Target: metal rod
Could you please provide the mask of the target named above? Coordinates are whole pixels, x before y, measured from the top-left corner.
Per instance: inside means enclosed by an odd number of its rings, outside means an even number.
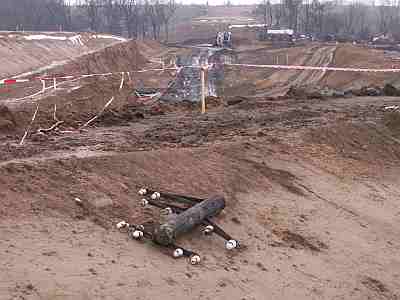
[[[199,203],[205,200],[205,199],[188,196],[181,195],[165,192],[159,192],[162,198],[163,197],[168,198],[172,200],[177,200],[175,201],[183,203],[194,204]],[[158,191],[146,188],[147,192],[146,196],[147,195],[152,194]]]

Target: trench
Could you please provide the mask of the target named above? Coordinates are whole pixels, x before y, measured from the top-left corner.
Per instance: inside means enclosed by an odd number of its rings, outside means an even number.
[[[235,63],[237,59],[233,51],[229,51],[225,49],[217,48],[206,45],[198,45],[200,46],[195,46],[189,54],[176,56],[175,63],[178,67],[183,67],[177,77],[160,99],[163,101],[182,101],[199,102],[201,98],[201,72],[199,67],[203,65],[210,65],[206,73],[206,97],[217,97],[221,96],[223,92],[224,70],[223,64],[231,63]],[[193,69],[189,67],[193,65]]]

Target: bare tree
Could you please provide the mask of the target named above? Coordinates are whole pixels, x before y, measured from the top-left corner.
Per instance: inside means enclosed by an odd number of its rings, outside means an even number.
[[[101,21],[101,10],[100,12],[101,6],[101,1],[99,0],[84,0],[83,8],[84,7],[85,8],[89,22],[89,26],[90,30],[92,30],[96,32],[99,30]]]
[[[257,5],[255,13],[257,14],[255,15],[261,15],[263,19],[263,23],[267,26],[272,26],[273,20],[273,15],[272,6],[269,0],[264,0],[258,5]]]
[[[298,26],[298,24],[299,8],[302,2],[301,0],[286,0],[284,1],[285,11],[285,15],[286,15],[289,28],[295,30],[293,31],[297,32]]]
[[[173,16],[174,16],[177,9],[177,5],[175,1],[176,0],[169,0],[167,4],[164,5],[164,10],[162,14],[161,13],[162,18],[162,22],[164,25],[165,35],[165,39],[168,43],[169,37],[169,30],[170,22]]]
[[[274,14],[273,12],[275,19],[275,24],[273,24],[277,27],[280,27],[281,25],[282,20],[284,16],[284,6],[282,2],[281,1],[283,0],[280,0],[280,2],[274,6]]]
[[[106,31],[115,34],[121,34],[122,12],[119,5],[118,1],[114,0],[103,0],[102,6],[104,18],[105,27]]]
[[[128,33],[128,37],[131,38],[138,38],[139,28],[139,16],[138,18],[139,10],[138,5],[136,1],[137,0],[120,0],[119,5],[120,9],[125,20],[125,25]]]

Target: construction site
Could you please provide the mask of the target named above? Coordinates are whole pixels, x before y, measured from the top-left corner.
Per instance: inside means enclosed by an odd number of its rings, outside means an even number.
[[[0,32],[0,299],[75,299],[240,299],[244,300],[267,299],[400,299],[400,172],[400,53],[356,43],[258,40],[252,28],[237,25],[215,43],[218,30],[211,21],[225,16],[211,15],[192,20],[172,43],[127,39],[115,35],[78,32]],[[197,229],[179,239],[179,244],[198,252],[202,261],[194,266],[185,259],[177,259],[150,244],[133,241],[115,226],[122,221],[140,224],[158,215],[157,209],[141,206],[138,191],[145,188],[206,199],[218,195],[224,196],[226,208],[213,220],[240,241],[238,249],[227,251],[221,239],[208,237]],[[228,24],[234,24],[236,16],[229,16]]]

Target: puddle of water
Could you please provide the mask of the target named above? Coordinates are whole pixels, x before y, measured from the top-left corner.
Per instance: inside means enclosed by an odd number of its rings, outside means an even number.
[[[206,83],[207,87],[206,92],[206,96],[211,96],[215,97],[220,96],[222,84],[224,77],[224,67],[220,64],[227,63],[231,63],[235,62],[235,57],[232,52],[224,51],[220,48],[206,47],[195,47],[191,54],[178,56],[177,57],[175,62],[177,66],[198,66],[210,64],[214,65],[207,70]],[[168,101],[184,101],[199,102],[201,98],[201,91],[200,68],[183,68],[175,81],[167,92],[162,96],[161,100]]]

